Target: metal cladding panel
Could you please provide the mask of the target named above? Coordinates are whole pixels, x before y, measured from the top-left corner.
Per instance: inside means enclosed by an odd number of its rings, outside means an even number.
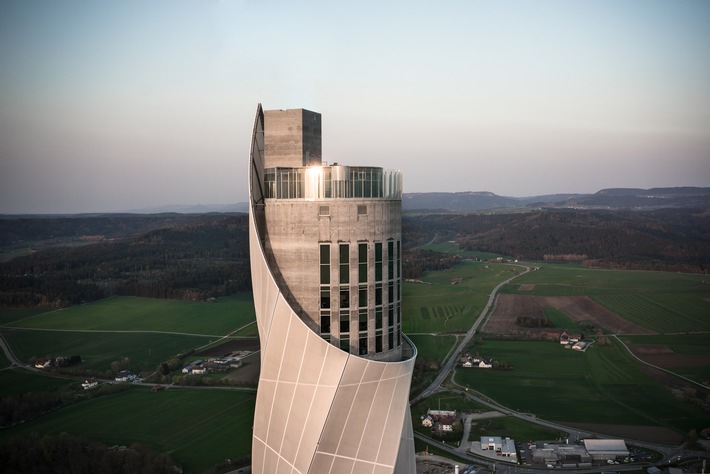
[[[371,427],[367,424],[372,420],[368,420],[373,400],[376,400],[376,394],[378,386],[378,382],[364,383],[359,385],[353,404],[352,409],[344,428],[344,433],[353,433],[349,436],[343,437],[341,444],[338,447],[338,454],[346,457],[359,458],[362,440]]]
[[[357,390],[357,386],[353,385],[347,386],[340,386],[337,390],[326,424],[322,433],[318,448],[320,452],[335,454],[343,436],[351,436],[350,432],[345,434],[343,429],[350,413]]]
[[[319,453],[316,453],[313,459],[313,462],[308,472],[315,474],[318,473],[325,473],[323,474],[331,473],[331,467],[333,464],[334,458],[333,456]]]
[[[295,466],[302,472],[311,472],[315,473],[320,471],[309,469],[321,435],[323,425],[328,414],[333,399],[335,395],[336,388],[319,386],[316,391],[307,413],[307,417],[302,430],[300,443],[298,452],[295,459]]]
[[[302,365],[299,376],[299,383],[306,384],[315,384],[319,383],[325,365],[326,357],[328,350],[329,344],[322,344],[322,339],[314,333],[309,331],[308,337],[306,343],[301,349],[309,357],[304,357],[302,361]]]
[[[364,382],[368,382],[379,381],[381,378],[385,368],[385,364],[373,362],[368,364],[365,370],[362,380]]]
[[[355,461],[350,459],[338,458],[336,457],[331,468],[330,473],[350,473],[355,472],[359,473],[364,472],[361,470],[363,466],[357,466],[361,469],[355,469]],[[367,472],[371,472],[371,464],[369,467],[370,468]]]
[[[311,408],[316,390],[316,386],[312,385],[297,385],[295,389],[293,401],[287,417],[286,423],[294,428],[290,430],[295,436],[285,436],[281,444],[281,452],[283,457],[287,459],[296,460],[299,448],[303,440],[303,436],[309,412]]]
[[[416,472],[416,454],[414,444],[414,436],[411,416],[411,412],[407,410],[402,431],[402,435],[394,473],[395,474],[410,474]]]
[[[291,426],[286,422],[289,415],[295,389],[294,384],[284,383],[277,383],[272,410],[270,414],[268,435],[267,436],[267,445],[281,453],[281,445],[285,435]]]
[[[273,399],[276,388],[276,381],[260,380],[257,395],[254,420],[253,433],[253,437],[265,443],[267,436],[269,425],[269,418],[273,403]]]

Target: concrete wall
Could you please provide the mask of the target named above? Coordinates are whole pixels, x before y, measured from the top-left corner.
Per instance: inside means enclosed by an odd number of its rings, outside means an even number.
[[[265,208],[265,250],[275,272],[275,278],[284,285],[285,296],[299,315],[316,333],[320,333],[320,268],[319,253],[320,243],[331,243],[331,332],[336,339],[339,335],[339,243],[350,243],[350,282],[351,306],[350,337],[352,346],[357,346],[358,324],[358,306],[357,302],[358,286],[358,242],[368,242],[368,343],[371,358],[379,360],[395,360],[401,358],[401,352],[397,346],[397,334],[392,348],[388,347],[388,323],[387,304],[388,298],[387,243],[390,239],[401,242],[401,201],[378,199],[346,199],[313,201],[268,199]],[[375,242],[383,243],[383,353],[375,355]],[[400,305],[397,288],[401,285],[401,278],[397,278],[394,299],[396,305]],[[327,206],[328,210],[324,212],[323,206]]]
[[[321,125],[321,115],[304,109],[290,109],[288,110],[272,110],[264,111],[264,124],[265,168],[276,167],[299,167],[311,164],[320,164],[322,160]]]

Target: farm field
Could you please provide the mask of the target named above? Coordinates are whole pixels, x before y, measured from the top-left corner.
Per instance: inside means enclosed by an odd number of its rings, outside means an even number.
[[[418,352],[417,357],[424,360],[430,360],[443,361],[447,355],[458,340],[456,336],[452,335],[427,335],[417,334],[415,335],[408,335],[417,348]]]
[[[710,416],[693,406],[680,401],[654,379],[645,374],[622,346],[616,342],[606,348],[593,346],[585,352],[569,350],[554,342],[532,341],[499,341],[487,339],[475,348],[480,354],[514,366],[512,371],[457,368],[456,382],[477,391],[509,408],[519,411],[534,413],[541,418],[560,422],[599,423],[618,425],[660,426],[667,430],[669,438],[680,438],[691,429],[710,425]]]
[[[255,394],[229,390],[171,389],[155,393],[146,388],[134,388],[129,391],[97,398],[72,405],[32,421],[0,432],[0,441],[14,435],[27,435],[33,432],[58,435],[63,432],[77,434],[101,441],[107,445],[130,445],[136,442],[143,443],[159,451],[168,452],[182,465],[186,474],[203,472],[226,459],[237,459],[251,454],[251,430],[244,428],[252,426]]]
[[[448,271],[430,272],[420,279],[426,283],[404,282],[403,287],[403,329],[405,333],[459,333],[467,331],[485,306],[490,293],[497,284],[515,275],[515,271],[522,271],[522,267],[500,264],[493,264],[474,262],[465,262]],[[453,280],[458,279],[458,283],[452,285]]]
[[[700,383],[707,385],[710,383],[710,356],[708,348],[709,338],[708,334],[682,334],[684,335],[620,336],[621,339],[637,357],[650,364],[666,369]]]
[[[17,369],[0,371],[0,396],[21,394],[29,392],[51,391],[61,387],[77,383],[76,381],[62,378],[50,377],[30,373],[24,370]]]
[[[14,330],[2,329],[3,336],[13,349],[14,354],[20,361],[27,362],[33,357],[81,355],[82,359],[82,368],[103,371],[109,370],[112,361],[128,358],[134,371],[153,371],[158,364],[182,352],[200,347],[213,341],[215,337],[185,335],[179,334],[100,332],[27,330]]]
[[[209,335],[225,335],[255,320],[251,293],[244,293],[236,296],[222,298],[210,303],[155,299],[132,297],[113,297],[82,305],[70,307],[60,310],[31,315],[4,324],[9,327],[21,327],[43,329],[62,329],[116,331],[154,331]]]

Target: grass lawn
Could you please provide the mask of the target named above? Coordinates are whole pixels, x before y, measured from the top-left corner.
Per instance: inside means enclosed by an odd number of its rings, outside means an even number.
[[[477,391],[511,409],[533,413],[546,420],[664,426],[685,434],[692,428],[700,428],[710,424],[710,417],[699,409],[679,402],[663,387],[638,370],[638,365],[618,343],[608,347],[592,347],[584,353],[567,349],[555,343],[532,341],[505,341],[487,340],[481,345],[477,345],[476,350],[483,356],[506,362],[515,368],[510,371],[475,369],[457,370],[455,379],[458,383]]]
[[[128,446],[135,442],[144,443],[159,451],[168,452],[182,465],[186,473],[200,473],[227,459],[237,459],[250,454],[255,393],[221,390],[171,389],[155,393],[146,388],[134,388],[129,391],[77,403],[33,421],[0,432],[0,440],[15,435],[27,435],[33,432],[56,435],[63,432],[80,435],[101,441],[110,446],[115,444]]]
[[[0,308],[0,325],[4,325],[10,323],[47,312],[47,310],[39,309],[31,308],[33,309],[21,308]]]
[[[253,321],[255,317],[251,292],[223,298],[210,303],[129,297],[113,297],[86,304],[30,316],[7,323],[8,327],[20,327],[44,329],[58,329],[155,331],[210,335],[225,335]]]

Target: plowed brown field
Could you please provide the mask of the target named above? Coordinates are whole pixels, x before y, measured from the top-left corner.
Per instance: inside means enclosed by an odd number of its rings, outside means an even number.
[[[562,312],[575,321],[589,321],[613,333],[642,334],[655,334],[655,332],[639,326],[625,320],[615,313],[610,311],[586,296],[540,296],[503,294],[498,296],[496,307],[482,329],[483,333],[506,335],[542,337],[546,334],[555,331],[548,328],[527,328],[516,325],[516,319],[520,316],[544,317],[544,308],[554,308]]]

